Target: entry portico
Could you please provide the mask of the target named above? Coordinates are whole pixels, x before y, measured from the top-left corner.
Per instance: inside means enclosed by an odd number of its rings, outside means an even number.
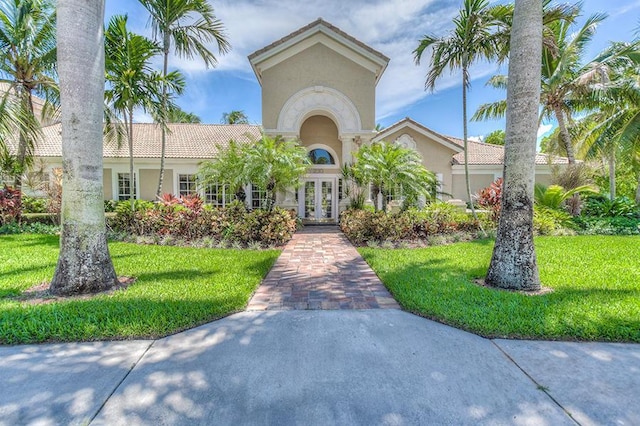
[[[336,222],[339,211],[340,194],[338,189],[341,166],[352,161],[352,153],[364,143],[369,143],[375,135],[375,88],[389,61],[387,57],[321,19],[310,24],[250,55],[249,60],[258,80],[262,87],[262,125],[266,134],[272,136],[280,135],[289,139],[298,139],[310,154],[313,165],[297,193],[287,193],[281,203],[285,207],[296,209],[300,217],[309,221],[323,221]]]

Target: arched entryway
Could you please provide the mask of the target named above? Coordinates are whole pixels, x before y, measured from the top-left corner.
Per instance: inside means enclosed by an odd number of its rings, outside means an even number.
[[[342,143],[339,137],[339,131],[335,122],[328,116],[318,114],[308,117],[302,124],[300,130],[300,139],[303,146],[307,149],[312,165],[298,192],[298,214],[306,223],[333,223],[337,221],[340,200],[339,191],[340,168],[342,163]]]

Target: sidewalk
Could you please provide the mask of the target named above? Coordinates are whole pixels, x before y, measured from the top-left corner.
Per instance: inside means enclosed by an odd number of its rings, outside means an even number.
[[[445,425],[511,425],[640,424],[640,344],[577,343],[489,340],[394,309],[371,309],[367,310],[244,312],[161,340],[0,347],[0,425],[42,424],[141,425],[171,424],[184,425],[295,425],[373,425]]]

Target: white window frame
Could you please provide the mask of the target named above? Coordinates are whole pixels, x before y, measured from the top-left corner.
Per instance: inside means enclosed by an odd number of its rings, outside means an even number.
[[[132,187],[131,183],[130,172],[116,172],[116,180],[117,192],[116,196],[118,201],[125,201],[131,199],[131,187]],[[128,185],[129,192],[125,193],[121,192],[122,187],[121,186],[121,176],[123,180],[126,176],[129,182]],[[135,172],[133,174],[133,198],[137,200],[137,176]]]
[[[196,174],[192,173],[178,173],[178,196],[183,196],[187,195],[196,194],[200,195],[198,191],[197,184],[197,179]],[[184,193],[181,186],[184,182],[188,187],[188,188]],[[183,182],[183,181],[182,177],[187,177],[187,180]]]

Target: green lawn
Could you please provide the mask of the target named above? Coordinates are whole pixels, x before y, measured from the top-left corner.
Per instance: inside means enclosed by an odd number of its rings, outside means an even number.
[[[640,342],[640,237],[590,236],[572,237],[542,237],[535,239],[541,279],[544,286],[553,288],[553,293],[540,296],[530,296],[480,287],[472,283],[473,278],[485,277],[494,243],[488,240],[419,249],[396,250],[364,248],[358,249],[405,310],[489,337]]]
[[[7,344],[53,341],[74,341],[107,339],[150,338],[165,335],[209,321],[243,309],[246,305],[250,296],[276,260],[280,251],[225,250],[159,246],[147,246],[123,243],[110,243],[110,250],[118,276],[136,276],[136,282],[125,291],[118,291],[110,295],[102,295],[89,300],[78,300],[35,305],[12,299],[28,288],[51,279],[54,271],[59,249],[58,236],[20,234],[0,237],[0,343]]]

